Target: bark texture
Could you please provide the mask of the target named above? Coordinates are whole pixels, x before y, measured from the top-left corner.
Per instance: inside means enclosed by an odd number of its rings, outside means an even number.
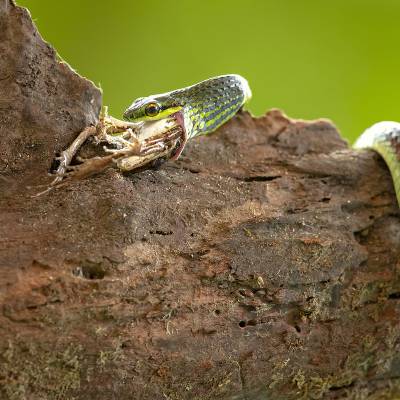
[[[48,182],[46,175],[56,152],[64,149],[85,126],[95,123],[101,102],[100,91],[57,60],[54,50],[41,39],[27,12],[7,0],[0,1],[0,399],[192,399],[397,399],[400,394],[399,320],[400,316],[400,220],[390,176],[383,162],[374,152],[352,152],[329,120],[308,122],[290,119],[276,109],[257,119],[243,112],[212,135],[192,140],[180,161],[166,163],[161,169],[123,175],[114,170],[54,191],[45,197],[31,198],[35,190],[26,187]]]

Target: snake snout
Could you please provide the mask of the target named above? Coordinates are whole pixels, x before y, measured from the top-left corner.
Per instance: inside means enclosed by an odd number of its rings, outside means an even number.
[[[131,119],[131,111],[128,107],[128,109],[124,111],[123,115],[123,119],[127,121],[130,121]]]

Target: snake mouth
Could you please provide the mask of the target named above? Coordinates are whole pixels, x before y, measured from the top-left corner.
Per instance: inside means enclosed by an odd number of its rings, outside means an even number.
[[[184,120],[183,113],[180,111],[179,111],[175,113],[170,116],[175,119],[177,125],[179,125],[182,129],[182,130],[186,132]]]
[[[175,120],[176,124],[181,127],[182,131],[182,133],[181,137],[178,141],[178,143],[172,154],[171,159],[173,160],[177,160],[181,154],[187,142],[188,138],[187,132],[185,126],[184,117],[182,111],[179,111],[171,115]]]

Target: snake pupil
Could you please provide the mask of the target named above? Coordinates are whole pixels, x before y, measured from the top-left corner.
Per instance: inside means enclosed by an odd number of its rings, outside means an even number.
[[[152,104],[147,105],[145,109],[145,112],[147,116],[152,117],[156,116],[159,112],[159,108],[158,104],[154,103],[150,103]]]

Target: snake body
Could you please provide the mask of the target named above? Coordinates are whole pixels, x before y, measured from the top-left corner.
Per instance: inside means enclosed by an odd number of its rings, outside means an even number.
[[[239,75],[232,74],[214,77],[188,87],[161,94],[136,99],[124,113],[124,118],[133,122],[161,120],[167,118],[174,118],[176,124],[181,126],[184,133],[180,146],[174,153],[173,158],[178,158],[182,151],[188,139],[213,132],[235,115],[238,110],[251,98],[251,92],[247,80]],[[392,122],[380,122],[365,131],[355,143],[355,148],[375,150],[382,156],[388,166],[392,176],[399,205],[400,205],[400,123]]]
[[[400,123],[388,121],[383,121],[373,125],[364,132],[357,140],[353,146],[357,149],[371,149],[379,153],[386,163],[390,171],[394,185],[399,207],[400,205]]]

